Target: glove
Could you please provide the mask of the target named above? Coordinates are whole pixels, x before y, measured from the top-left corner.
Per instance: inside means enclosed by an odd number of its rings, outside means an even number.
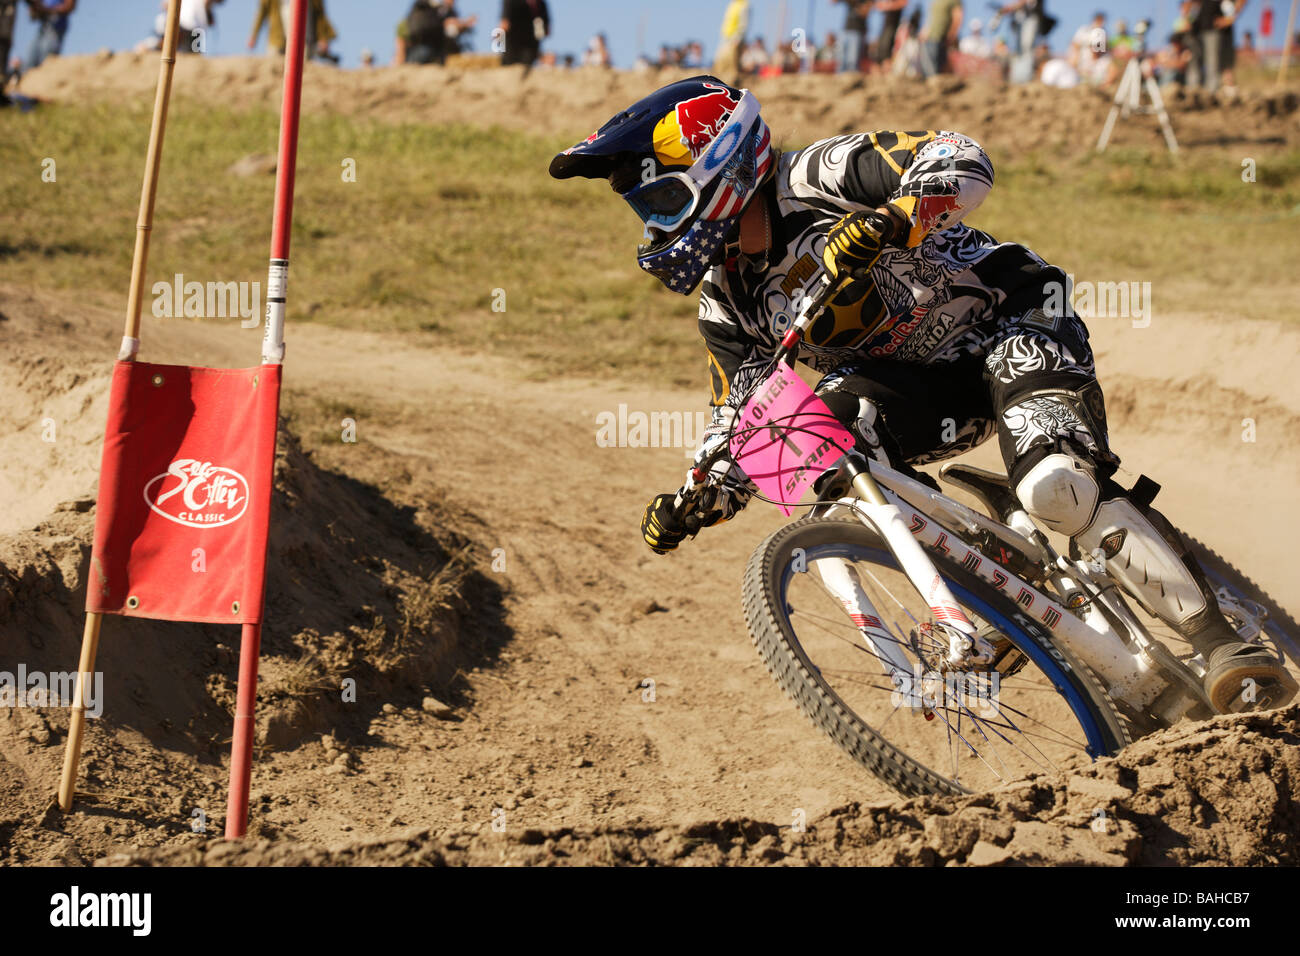
[[[824,267],[832,277],[838,278],[842,272],[853,278],[863,278],[875,263],[885,246],[891,242],[897,232],[897,223],[892,217],[880,211],[872,210],[847,214],[829,230],[823,256]]]
[[[687,537],[693,537],[702,527],[709,527],[730,519],[748,503],[750,493],[747,487],[729,482],[699,486],[689,479],[680,491],[656,495],[648,504],[643,515],[641,530],[647,545],[659,555],[676,549]],[[698,501],[684,514],[678,513],[676,499],[678,494],[699,495]]]
[[[674,549],[687,537],[688,532],[675,508],[675,493],[659,494],[647,505],[641,524],[643,537],[652,550],[659,554],[665,554]]]

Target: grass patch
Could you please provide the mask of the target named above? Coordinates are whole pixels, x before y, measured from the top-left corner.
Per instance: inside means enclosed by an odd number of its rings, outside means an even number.
[[[551,181],[545,171],[552,154],[572,142],[479,128],[381,123],[335,115],[308,115],[302,122],[288,328],[302,321],[406,332],[421,344],[520,356],[534,375],[588,375],[696,385],[704,379],[703,349],[694,330],[695,301],[670,294],[636,268],[632,252],[640,231],[634,219],[603,183]],[[1293,265],[1300,190],[1300,153],[1259,155],[1256,184],[1242,183],[1240,165],[1207,154],[1182,159],[1117,149],[1103,156],[1029,155],[998,165],[998,187],[970,222],[1005,239],[1023,242],[1084,281],[1151,281],[1160,311],[1228,311],[1242,317],[1280,315],[1300,290]],[[148,104],[132,101],[111,105],[55,105],[28,114],[0,113],[0,193],[7,215],[0,246],[0,282],[79,293],[94,304],[119,308],[126,289],[148,126]],[[231,111],[179,100],[171,111],[148,275],[149,284],[183,273],[188,281],[265,281],[274,177],[238,177],[227,169],[248,153],[274,153],[279,118],[273,111]],[[55,160],[57,183],[41,182],[42,159]],[[344,162],[356,163],[356,182],[344,182]]]

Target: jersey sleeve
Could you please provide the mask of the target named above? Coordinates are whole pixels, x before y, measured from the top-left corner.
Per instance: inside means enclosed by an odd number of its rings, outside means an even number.
[[[749,332],[741,317],[741,311],[731,302],[723,288],[709,276],[702,285],[698,326],[706,347],[709,372],[711,417],[703,436],[702,448],[729,430],[752,387],[765,372],[774,352],[774,345]]]
[[[984,149],[975,141],[957,132],[931,131],[880,131],[836,137],[813,144],[799,156],[791,182],[796,196],[806,201],[829,205],[851,212],[891,205],[908,221],[907,247],[917,247],[929,233],[954,226],[981,203],[993,185],[993,167]]]
[[[743,384],[739,382],[742,369],[760,358],[757,353],[761,343],[747,332],[738,309],[729,301],[723,288],[709,276],[703,283],[699,310],[698,327],[706,345],[710,380],[710,403],[715,409],[724,406],[738,408],[744,391]]]

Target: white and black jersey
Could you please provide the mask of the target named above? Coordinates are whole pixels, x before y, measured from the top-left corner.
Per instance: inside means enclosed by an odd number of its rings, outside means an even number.
[[[718,412],[739,406],[794,319],[802,296],[818,273],[829,228],[847,213],[893,204],[911,223],[904,245],[887,248],[867,279],[849,284],[808,330],[797,359],[826,374],[865,358],[929,366],[987,353],[998,340],[998,330],[1042,313],[1046,283],[1065,283],[1065,274],[1019,244],[1000,242],[960,221],[983,200],[993,185],[993,167],[982,147],[964,135],[940,131],[881,131],[830,138],[780,157],[773,188],[764,196],[774,214],[772,246],[765,272],[743,258],[712,267],[703,282],[698,324],[709,351],[713,405]]]

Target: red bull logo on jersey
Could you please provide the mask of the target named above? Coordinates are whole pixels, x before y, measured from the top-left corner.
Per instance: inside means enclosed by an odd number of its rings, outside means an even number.
[[[954,214],[961,210],[959,190],[955,184],[941,180],[935,184],[929,184],[918,200],[916,213],[917,225],[924,235],[932,230],[942,230],[952,223]]]
[[[653,138],[657,158],[666,166],[691,166],[701,157],[715,138],[720,134],[739,103],[739,98],[724,86],[706,82],[707,93],[682,101],[656,125]]]

